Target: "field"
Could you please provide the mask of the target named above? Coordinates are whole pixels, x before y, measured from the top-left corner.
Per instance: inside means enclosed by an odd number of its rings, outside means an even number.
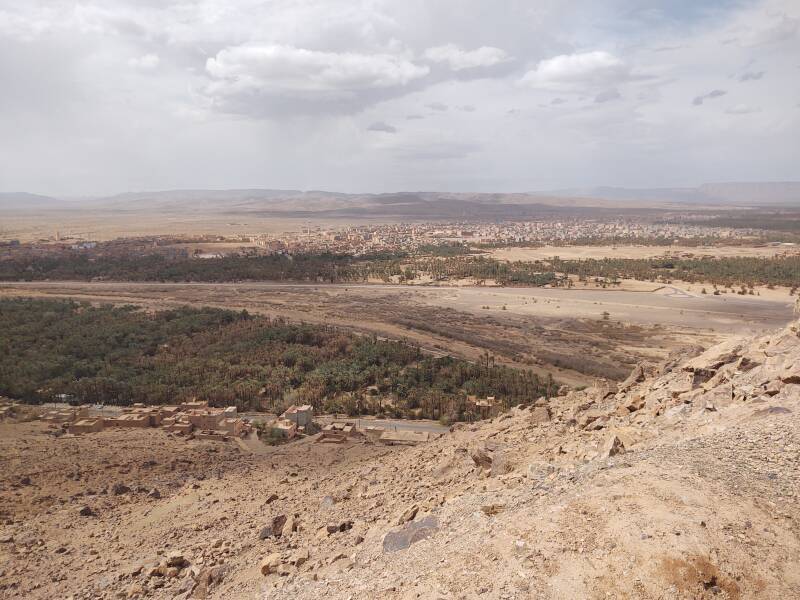
[[[60,211],[47,211],[39,214],[17,211],[3,211],[0,238],[18,239],[24,242],[50,238],[58,232],[63,236],[68,235],[98,241],[107,241],[122,237],[154,236],[159,235],[196,235],[233,236],[243,234],[276,234],[300,230],[309,224],[308,219],[243,214],[227,215],[188,210],[182,211],[165,211],[154,214],[138,211],[84,211],[80,210]],[[346,227],[356,223],[370,223],[376,221],[368,219],[314,218],[311,222],[312,226],[325,226]]]
[[[787,291],[775,291],[773,296],[701,295],[699,286],[680,287],[630,283],[631,290],[462,287],[418,287],[387,285],[307,285],[264,283],[224,284],[100,283],[43,282],[39,283],[5,283],[0,286],[0,296],[67,297],[95,302],[130,303],[157,309],[186,305],[219,307],[288,318],[295,321],[332,324],[393,339],[407,339],[418,343],[427,351],[438,355],[449,353],[475,361],[487,351],[506,364],[531,367],[542,375],[551,371],[556,379],[573,386],[589,385],[596,377],[624,378],[639,360],[661,361],[672,352],[692,346],[706,346],[736,333],[757,332],[781,326],[791,319],[792,307]]]

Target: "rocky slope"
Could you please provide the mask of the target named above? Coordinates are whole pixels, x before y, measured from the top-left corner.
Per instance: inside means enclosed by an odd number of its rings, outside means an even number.
[[[656,369],[637,368],[623,384],[577,392],[525,409],[515,409],[486,423],[456,425],[451,433],[417,448],[388,448],[360,443],[332,445],[304,441],[251,454],[205,442],[165,439],[160,431],[142,431],[154,465],[141,469],[140,449],[114,431],[65,441],[84,461],[81,491],[57,469],[41,468],[62,446],[37,424],[2,426],[2,455],[15,457],[1,477],[0,597],[151,598],[777,598],[796,597],[800,584],[800,421],[800,323],[765,338],[733,340],[688,360],[678,358]],[[98,446],[118,448],[113,464],[92,462]],[[187,469],[168,467],[181,457],[189,461]],[[115,495],[114,482],[129,488]]]

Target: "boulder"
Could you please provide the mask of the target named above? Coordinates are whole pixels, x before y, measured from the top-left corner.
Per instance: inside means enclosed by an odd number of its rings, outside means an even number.
[[[264,526],[259,533],[259,539],[263,540],[272,537],[281,537],[287,520],[286,515],[278,515],[272,519],[269,525]]]
[[[114,495],[121,495],[130,492],[130,487],[118,482],[113,485],[111,490]]]
[[[260,568],[261,574],[265,576],[276,572],[281,563],[281,559],[280,554],[276,553],[272,553],[266,557],[261,561]]]
[[[537,425],[549,422],[551,417],[549,410],[546,406],[537,406],[532,409],[530,419],[530,423],[533,425]]]
[[[613,434],[607,438],[607,439],[601,448],[600,455],[603,458],[608,458],[626,452],[625,445],[617,435]]]

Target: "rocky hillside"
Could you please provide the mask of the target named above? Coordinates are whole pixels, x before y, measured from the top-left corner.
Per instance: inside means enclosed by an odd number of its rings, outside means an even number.
[[[637,368],[623,384],[578,392],[501,415],[490,422],[454,426],[452,433],[417,448],[389,448],[356,442],[337,446],[307,440],[254,453],[217,451],[211,442],[155,441],[163,432],[146,430],[148,468],[114,431],[56,442],[36,424],[3,426],[1,455],[17,457],[1,479],[0,597],[134,598],[606,598],[790,598],[800,587],[800,322],[765,338],[733,340],[688,360],[679,358],[657,368]],[[86,457],[68,480],[57,470],[45,468],[56,444]],[[117,444],[114,460],[95,465],[86,449]]]

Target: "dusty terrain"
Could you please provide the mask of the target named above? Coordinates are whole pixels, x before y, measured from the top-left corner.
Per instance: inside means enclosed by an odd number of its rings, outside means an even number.
[[[39,295],[69,297],[99,302],[133,303],[158,309],[188,304],[207,305],[289,317],[294,320],[334,324],[382,336],[412,340],[434,353],[448,352],[473,360],[488,350],[502,362],[533,368],[544,374],[551,371],[557,379],[573,386],[589,384],[597,377],[624,378],[636,362],[662,360],[672,352],[691,347],[705,347],[736,333],[761,331],[783,325],[791,319],[792,309],[788,290],[775,297],[712,296],[699,294],[699,286],[681,287],[637,283],[635,290],[450,287],[417,287],[386,285],[307,285],[263,283],[219,284],[97,283],[42,282],[0,284],[0,296]]]
[[[758,339],[733,339],[692,359],[664,364],[655,372],[637,368],[624,383],[578,392],[500,415],[490,422],[458,425],[435,441],[415,448],[390,448],[354,442],[334,446],[306,440],[250,454],[246,446],[173,438],[158,430],[116,431],[57,438],[39,422],[0,425],[0,444],[5,463],[0,478],[0,596],[7,598],[485,598],[621,598],[718,599],[795,597],[800,579],[800,322]]]

